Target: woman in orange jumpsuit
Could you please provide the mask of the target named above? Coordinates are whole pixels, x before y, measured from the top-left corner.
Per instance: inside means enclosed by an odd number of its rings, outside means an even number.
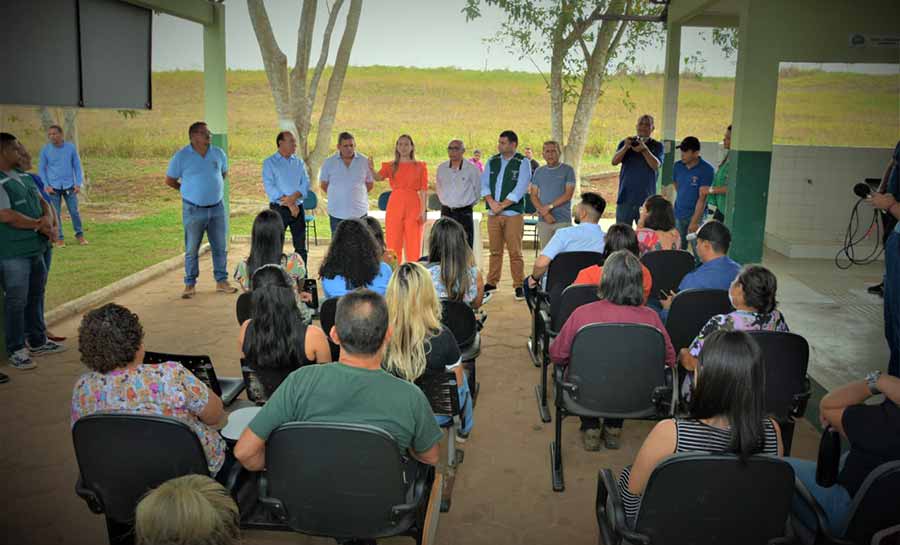
[[[375,173],[373,160],[369,158],[370,168],[373,172],[373,177],[379,181],[390,179],[391,193],[386,212],[386,244],[388,249],[394,251],[401,262],[418,261],[421,251],[422,233],[426,217],[427,177],[427,167],[425,163],[415,160],[415,146],[411,136],[404,134],[399,137],[396,143],[394,161],[382,163],[381,169]]]

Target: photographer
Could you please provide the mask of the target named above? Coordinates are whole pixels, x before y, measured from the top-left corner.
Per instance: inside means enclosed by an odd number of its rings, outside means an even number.
[[[881,183],[878,189],[878,193],[887,193],[893,195],[896,200],[900,201],[900,141],[898,141],[895,147],[891,158],[883,175]],[[886,246],[887,241],[895,226],[897,221],[891,214],[884,212],[881,214],[883,227],[883,242]],[[884,297],[884,282],[868,288],[868,292]]]
[[[616,223],[622,223],[631,226],[633,222],[637,222],[640,216],[640,210],[645,200],[656,192],[657,173],[663,161],[664,152],[662,143],[651,138],[654,127],[654,117],[645,114],[638,118],[636,128],[637,135],[625,138],[618,145],[617,150],[612,159],[612,166],[621,165],[616,211]]]
[[[890,358],[888,368],[888,373],[893,376],[900,377],[900,223],[897,223],[885,243],[884,308],[885,335],[890,351]],[[892,193],[874,193],[868,199],[873,206],[884,211],[895,219],[900,219],[900,204]]]

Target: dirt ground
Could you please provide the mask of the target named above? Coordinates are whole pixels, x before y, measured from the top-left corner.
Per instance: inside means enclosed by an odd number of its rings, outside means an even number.
[[[508,270],[505,266],[499,291],[486,308],[489,316],[483,335],[483,351],[477,363],[481,393],[475,413],[475,428],[464,446],[465,460],[458,470],[451,512],[441,515],[438,533],[440,544],[596,544],[599,537],[593,508],[599,468],[610,467],[618,471],[632,460],[651,424],[627,422],[621,450],[589,453],[581,448],[577,417],[564,421],[563,444],[566,490],[560,494],[551,491],[549,447],[554,425],[540,423],[533,388],[540,375],[525,351],[529,325],[526,305],[513,299]],[[84,369],[79,362],[76,337],[79,318],[53,325],[54,332],[68,336],[68,352],[38,359],[39,369],[31,371],[3,370],[12,380],[0,388],[0,407],[6,439],[0,443],[0,474],[7,498],[0,519],[0,533],[7,544],[106,544],[103,516],[94,515],[74,492],[77,470],[70,434],[69,412],[71,388]],[[235,297],[215,294],[209,254],[201,258],[201,275],[195,300],[181,300],[182,270],[176,270],[115,298],[139,315],[146,333],[145,346],[150,350],[211,355],[220,376],[239,375],[238,327],[234,313]],[[794,440],[794,455],[814,460],[819,435],[807,421],[798,424]],[[247,531],[244,537],[247,544],[292,543],[334,543],[293,534]],[[229,254],[230,267],[247,252],[246,246],[234,246]],[[319,264],[325,246],[311,248],[313,270]],[[529,271],[534,252],[526,251],[526,264]],[[391,538],[390,544],[410,541]]]

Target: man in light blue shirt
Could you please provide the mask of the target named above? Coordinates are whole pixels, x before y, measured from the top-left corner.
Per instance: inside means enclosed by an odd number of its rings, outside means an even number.
[[[319,178],[322,191],[327,195],[331,232],[335,232],[339,223],[345,219],[366,217],[368,210],[368,194],[374,186],[374,177],[369,166],[367,157],[355,151],[355,138],[349,132],[343,132],[339,135],[336,153],[325,160],[320,170]]]
[[[195,294],[195,284],[199,272],[198,251],[205,232],[210,244],[217,292],[231,294],[238,290],[228,282],[226,233],[228,220],[223,202],[224,180],[228,169],[226,153],[220,148],[210,144],[211,134],[205,122],[194,122],[189,129],[190,144],[177,151],[170,161],[166,174],[165,184],[181,192],[183,207],[183,224],[185,232],[185,270],[183,299],[191,299]]]
[[[488,226],[490,257],[488,278],[484,288],[486,293],[496,290],[501,276],[504,244],[509,252],[510,268],[516,300],[524,300],[524,261],[522,255],[522,241],[524,226],[525,197],[532,175],[530,162],[521,154],[517,152],[518,138],[515,132],[507,130],[500,133],[498,141],[498,153],[488,160],[481,178],[481,195],[484,199],[488,210]]]
[[[81,160],[73,143],[64,140],[62,127],[53,124],[48,130],[48,143],[41,149],[39,161],[39,174],[46,185],[46,190],[50,198],[50,204],[55,208],[57,215],[61,220],[61,208],[63,199],[71,217],[76,239],[82,246],[88,244],[83,235],[83,226],[78,207],[78,194],[83,184]],[[59,221],[56,245],[60,248],[64,246],[64,235],[61,221]]]
[[[309,179],[304,161],[296,156],[296,139],[290,131],[281,131],[276,138],[277,152],[264,160],[262,172],[263,184],[271,209],[279,213],[286,229],[290,229],[294,249],[307,263],[306,234],[306,225],[303,204],[309,190]]]

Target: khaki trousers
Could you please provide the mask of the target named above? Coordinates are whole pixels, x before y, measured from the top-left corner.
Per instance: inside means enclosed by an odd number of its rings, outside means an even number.
[[[488,216],[488,227],[490,256],[488,277],[486,283],[497,286],[501,278],[504,244],[509,254],[510,264],[510,273],[512,277],[514,287],[521,287],[524,280],[524,262],[522,254],[522,240],[524,228],[524,218],[522,214],[511,215],[513,216],[493,215]]]
[[[560,229],[572,226],[572,222],[563,222],[557,221],[556,223],[550,224],[543,221],[540,221],[537,226],[540,248],[543,249],[549,242],[555,233]]]

